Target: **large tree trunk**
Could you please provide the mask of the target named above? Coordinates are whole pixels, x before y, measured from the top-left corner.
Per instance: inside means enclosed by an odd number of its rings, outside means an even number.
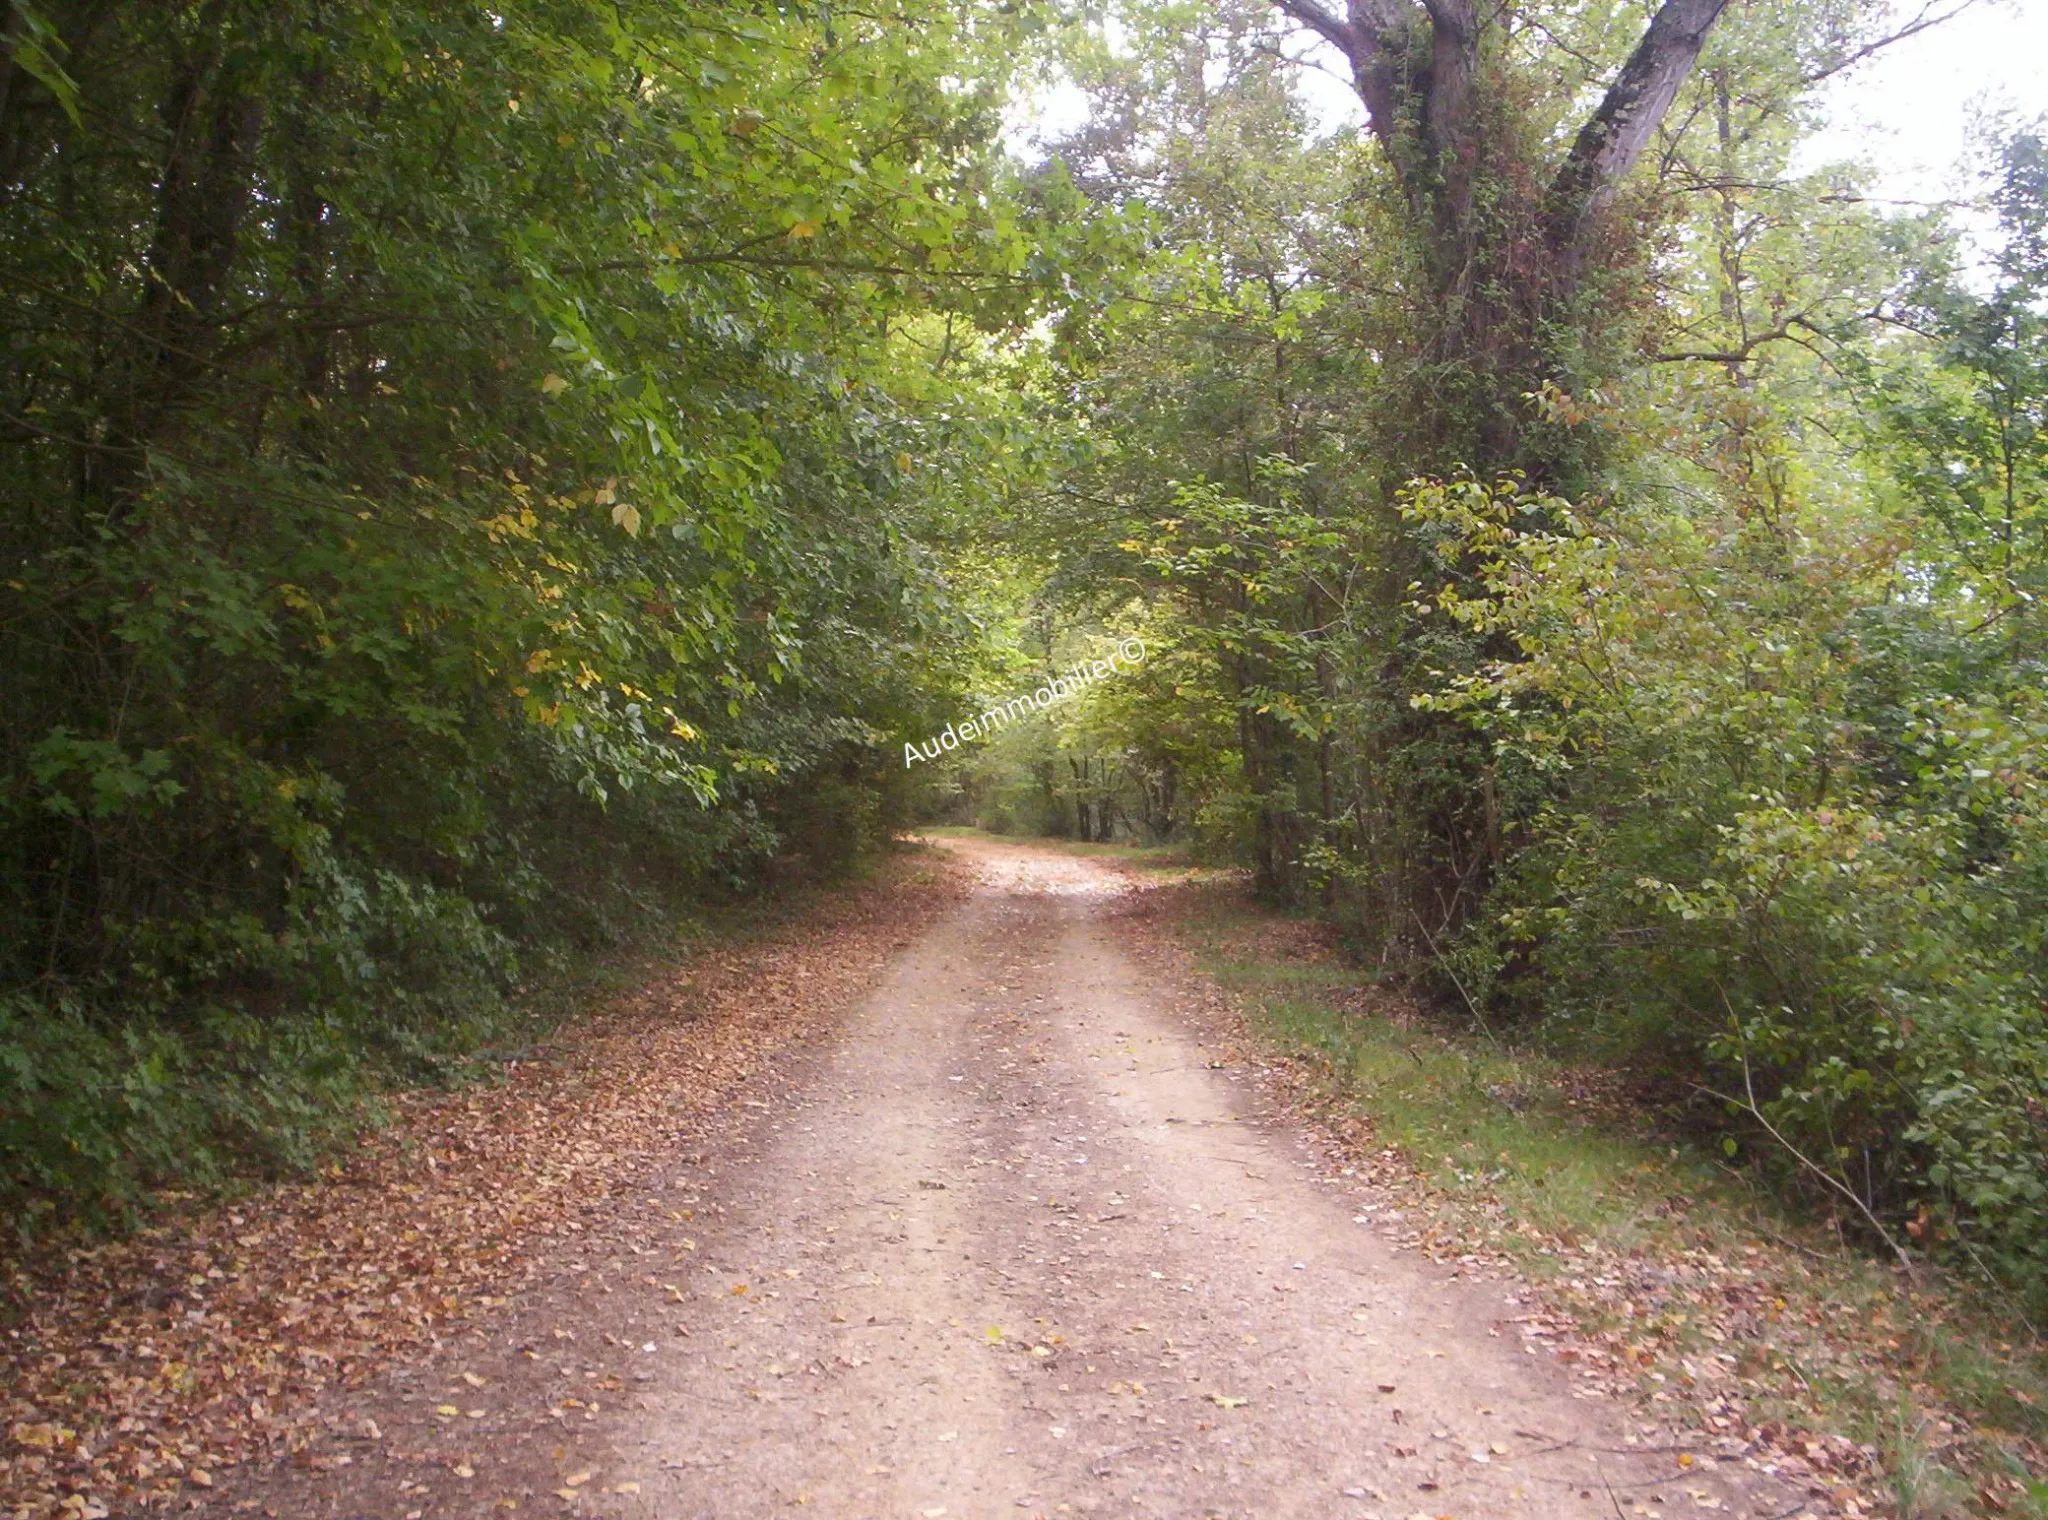
[[[1349,0],[1341,15],[1319,0],[1274,0],[1280,9],[1336,46],[1346,57],[1369,123],[1418,222],[1428,229],[1427,262],[1439,325],[1428,356],[1437,374],[1468,374],[1473,390],[1452,403],[1472,424],[1463,435],[1443,440],[1450,456],[1403,462],[1433,470],[1461,463],[1488,473],[1512,467],[1548,473],[1524,448],[1525,395],[1562,378],[1546,354],[1551,333],[1584,327],[1573,301],[1601,249],[1620,246],[1604,215],[1671,107],[1727,0],[1665,0],[1561,162],[1550,168],[1524,161],[1518,125],[1507,118],[1504,92],[1487,89],[1489,15],[1470,0]]]
[[[1471,215],[1471,192],[1487,146],[1474,136],[1486,113],[1474,108],[1487,18],[1468,0],[1352,0],[1341,18],[1318,0],[1274,0],[1281,10],[1334,44],[1347,58],[1372,131],[1388,149],[1405,190],[1420,205],[1430,207],[1442,233],[1459,234]],[[1543,207],[1552,245],[1561,254],[1583,256],[1592,235],[1592,224],[1640,158],[1668,111],[1728,0],[1665,0],[1551,179]]]

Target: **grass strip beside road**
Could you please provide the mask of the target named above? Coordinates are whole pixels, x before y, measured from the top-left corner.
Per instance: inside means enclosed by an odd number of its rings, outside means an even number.
[[[1627,1077],[1490,1040],[1346,963],[1325,927],[1257,905],[1236,873],[1196,870],[1173,851],[1071,845],[1162,884],[1148,896],[1191,971],[1226,992],[1296,1103],[1343,1147],[1355,1170],[1386,1189],[1402,1241],[1450,1264],[1519,1271],[1539,1290],[1561,1356],[1582,1376],[1679,1411],[1711,1433],[1762,1442],[1841,1514],[2048,1516],[2048,1351],[2028,1327],[1959,1280],[1909,1285],[1894,1265],[1760,1189],[1750,1176],[1687,1142],[1640,1102]]]

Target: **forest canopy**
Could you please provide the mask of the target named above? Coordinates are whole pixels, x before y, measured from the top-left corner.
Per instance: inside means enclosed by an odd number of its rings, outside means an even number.
[[[695,902],[846,865],[913,817],[1181,844],[1337,926],[1358,957],[1489,1032],[1627,1066],[1676,1121],[1904,1252],[1941,1254],[2032,1293],[2048,1282],[2048,830],[2041,596],[2048,595],[2048,153],[2038,121],[1987,118],[1980,133],[1990,230],[1966,239],[1941,209],[1877,205],[1853,168],[1800,169],[1817,87],[1934,19],[1863,1],[1665,0],[1654,7],[1420,0],[821,6],[10,0],[0,80],[5,735],[0,737],[0,1196],[25,1228],[119,1213],[161,1186],[306,1165],[379,1087],[428,1079],[504,1034],[531,973]],[[1144,664],[911,774],[902,747],[1131,638]],[[1328,131],[1304,104],[1300,56],[1313,41],[1356,93],[1364,125]],[[1087,103],[1080,125],[1035,149],[1004,123],[1055,80]]]
[[[436,1054],[485,1042],[523,963],[606,937],[664,900],[748,885],[779,850],[831,866],[887,827],[889,742],[960,690],[979,632],[936,560],[950,527],[1030,467],[1017,393],[980,375],[1054,294],[1072,301],[1120,244],[1056,172],[1009,164],[995,143],[998,108],[1028,17],[944,5],[874,16],[599,2],[518,6],[199,3],[13,5],[0,104],[0,279],[5,281],[5,800],[0,827],[5,993],[0,995],[0,1142],[10,1214],[119,1201],[164,1178],[299,1161],[371,1068],[418,1080]]]

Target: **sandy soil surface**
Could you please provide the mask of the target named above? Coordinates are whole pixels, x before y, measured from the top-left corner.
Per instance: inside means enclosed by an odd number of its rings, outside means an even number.
[[[1799,1515],[1799,1491],[1575,1383],[1547,1348],[1522,1333],[1509,1284],[1461,1278],[1382,1239],[1369,1192],[1231,1061],[1119,945],[1115,903],[1137,884],[1101,864],[1022,844],[944,840],[981,878],[972,897],[900,956],[839,1031],[742,1099],[744,1124],[676,1163],[506,1318],[336,1408],[331,1439],[218,1503],[290,1516],[611,1514],[634,1517],[1279,1517]]]

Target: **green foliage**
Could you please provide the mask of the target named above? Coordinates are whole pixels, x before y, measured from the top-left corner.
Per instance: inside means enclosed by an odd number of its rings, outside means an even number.
[[[1686,81],[1650,174],[1620,191],[1614,218],[1567,270],[1542,242],[1539,175],[1633,35],[1614,7],[1551,8],[1483,58],[1467,157],[1426,162],[1426,141],[1311,134],[1263,7],[1135,13],[1119,35],[1066,57],[1097,110],[1061,147],[1086,193],[1148,214],[1156,235],[1140,294],[1063,327],[1047,402],[1087,443],[1001,522],[1010,543],[1038,557],[1046,643],[1119,618],[1142,628],[1158,662],[1095,709],[1091,739],[1131,779],[1170,773],[1179,791],[1171,827],[1287,903],[1319,908],[1363,955],[1426,980],[1457,1015],[1634,1064],[1692,1121],[1821,1206],[2036,1293],[2048,1279],[2048,1021],[2043,1018],[2042,712],[2048,373],[2044,367],[2044,161],[2037,131],[2003,124],[1994,202],[2002,227],[1986,268],[1971,272],[1939,218],[1876,213],[1850,171],[1792,172],[1807,86],[1863,47],[1870,6],[1728,13]],[[1395,79],[1397,111],[1424,86]]]
[[[1021,178],[994,146],[1006,80],[1033,44],[1035,16],[922,5],[885,17],[566,0],[504,13],[395,0],[359,7],[229,0],[208,6],[15,4],[10,88],[0,99],[0,429],[6,610],[0,640],[0,912],[6,915],[2,1199],[19,1217],[130,1200],[152,1185],[301,1162],[369,1087],[420,1075],[503,1019],[522,964],[603,942],[694,892],[750,890],[775,855],[840,870],[888,824],[889,742],[958,693],[978,656],[976,622],[927,545],[1035,470],[1036,443],[998,376],[1047,299],[1083,296],[1127,240],[1054,171]],[[923,341],[938,328],[962,357],[931,362]]]
[[[1990,628],[1944,625],[1935,605],[1886,609],[1883,592],[1911,561],[1907,543],[1851,521],[1802,521],[1797,538],[1752,520],[1675,523],[1663,513],[1610,511],[1596,527],[1557,499],[1471,483],[1419,487],[1407,509],[1473,576],[1444,586],[1423,606],[1511,650],[1416,697],[1418,705],[1456,712],[1489,736],[1497,762],[1541,783],[1515,858],[1460,952],[1490,962],[1495,1006],[1548,1013],[1552,1032],[1651,1063],[1670,1081],[1725,1100],[1763,1154],[1797,1182],[1818,1171],[1934,1240],[1967,1246],[2017,1280],[2039,1281],[2048,1231],[2048,1134],[2040,1120],[2048,1076],[2048,1021],[2041,1016],[2042,783],[2048,764],[2039,688],[1964,654]],[[1901,671],[1902,657],[1946,645],[1950,657]],[[1940,689],[1968,673],[1970,690]]]

